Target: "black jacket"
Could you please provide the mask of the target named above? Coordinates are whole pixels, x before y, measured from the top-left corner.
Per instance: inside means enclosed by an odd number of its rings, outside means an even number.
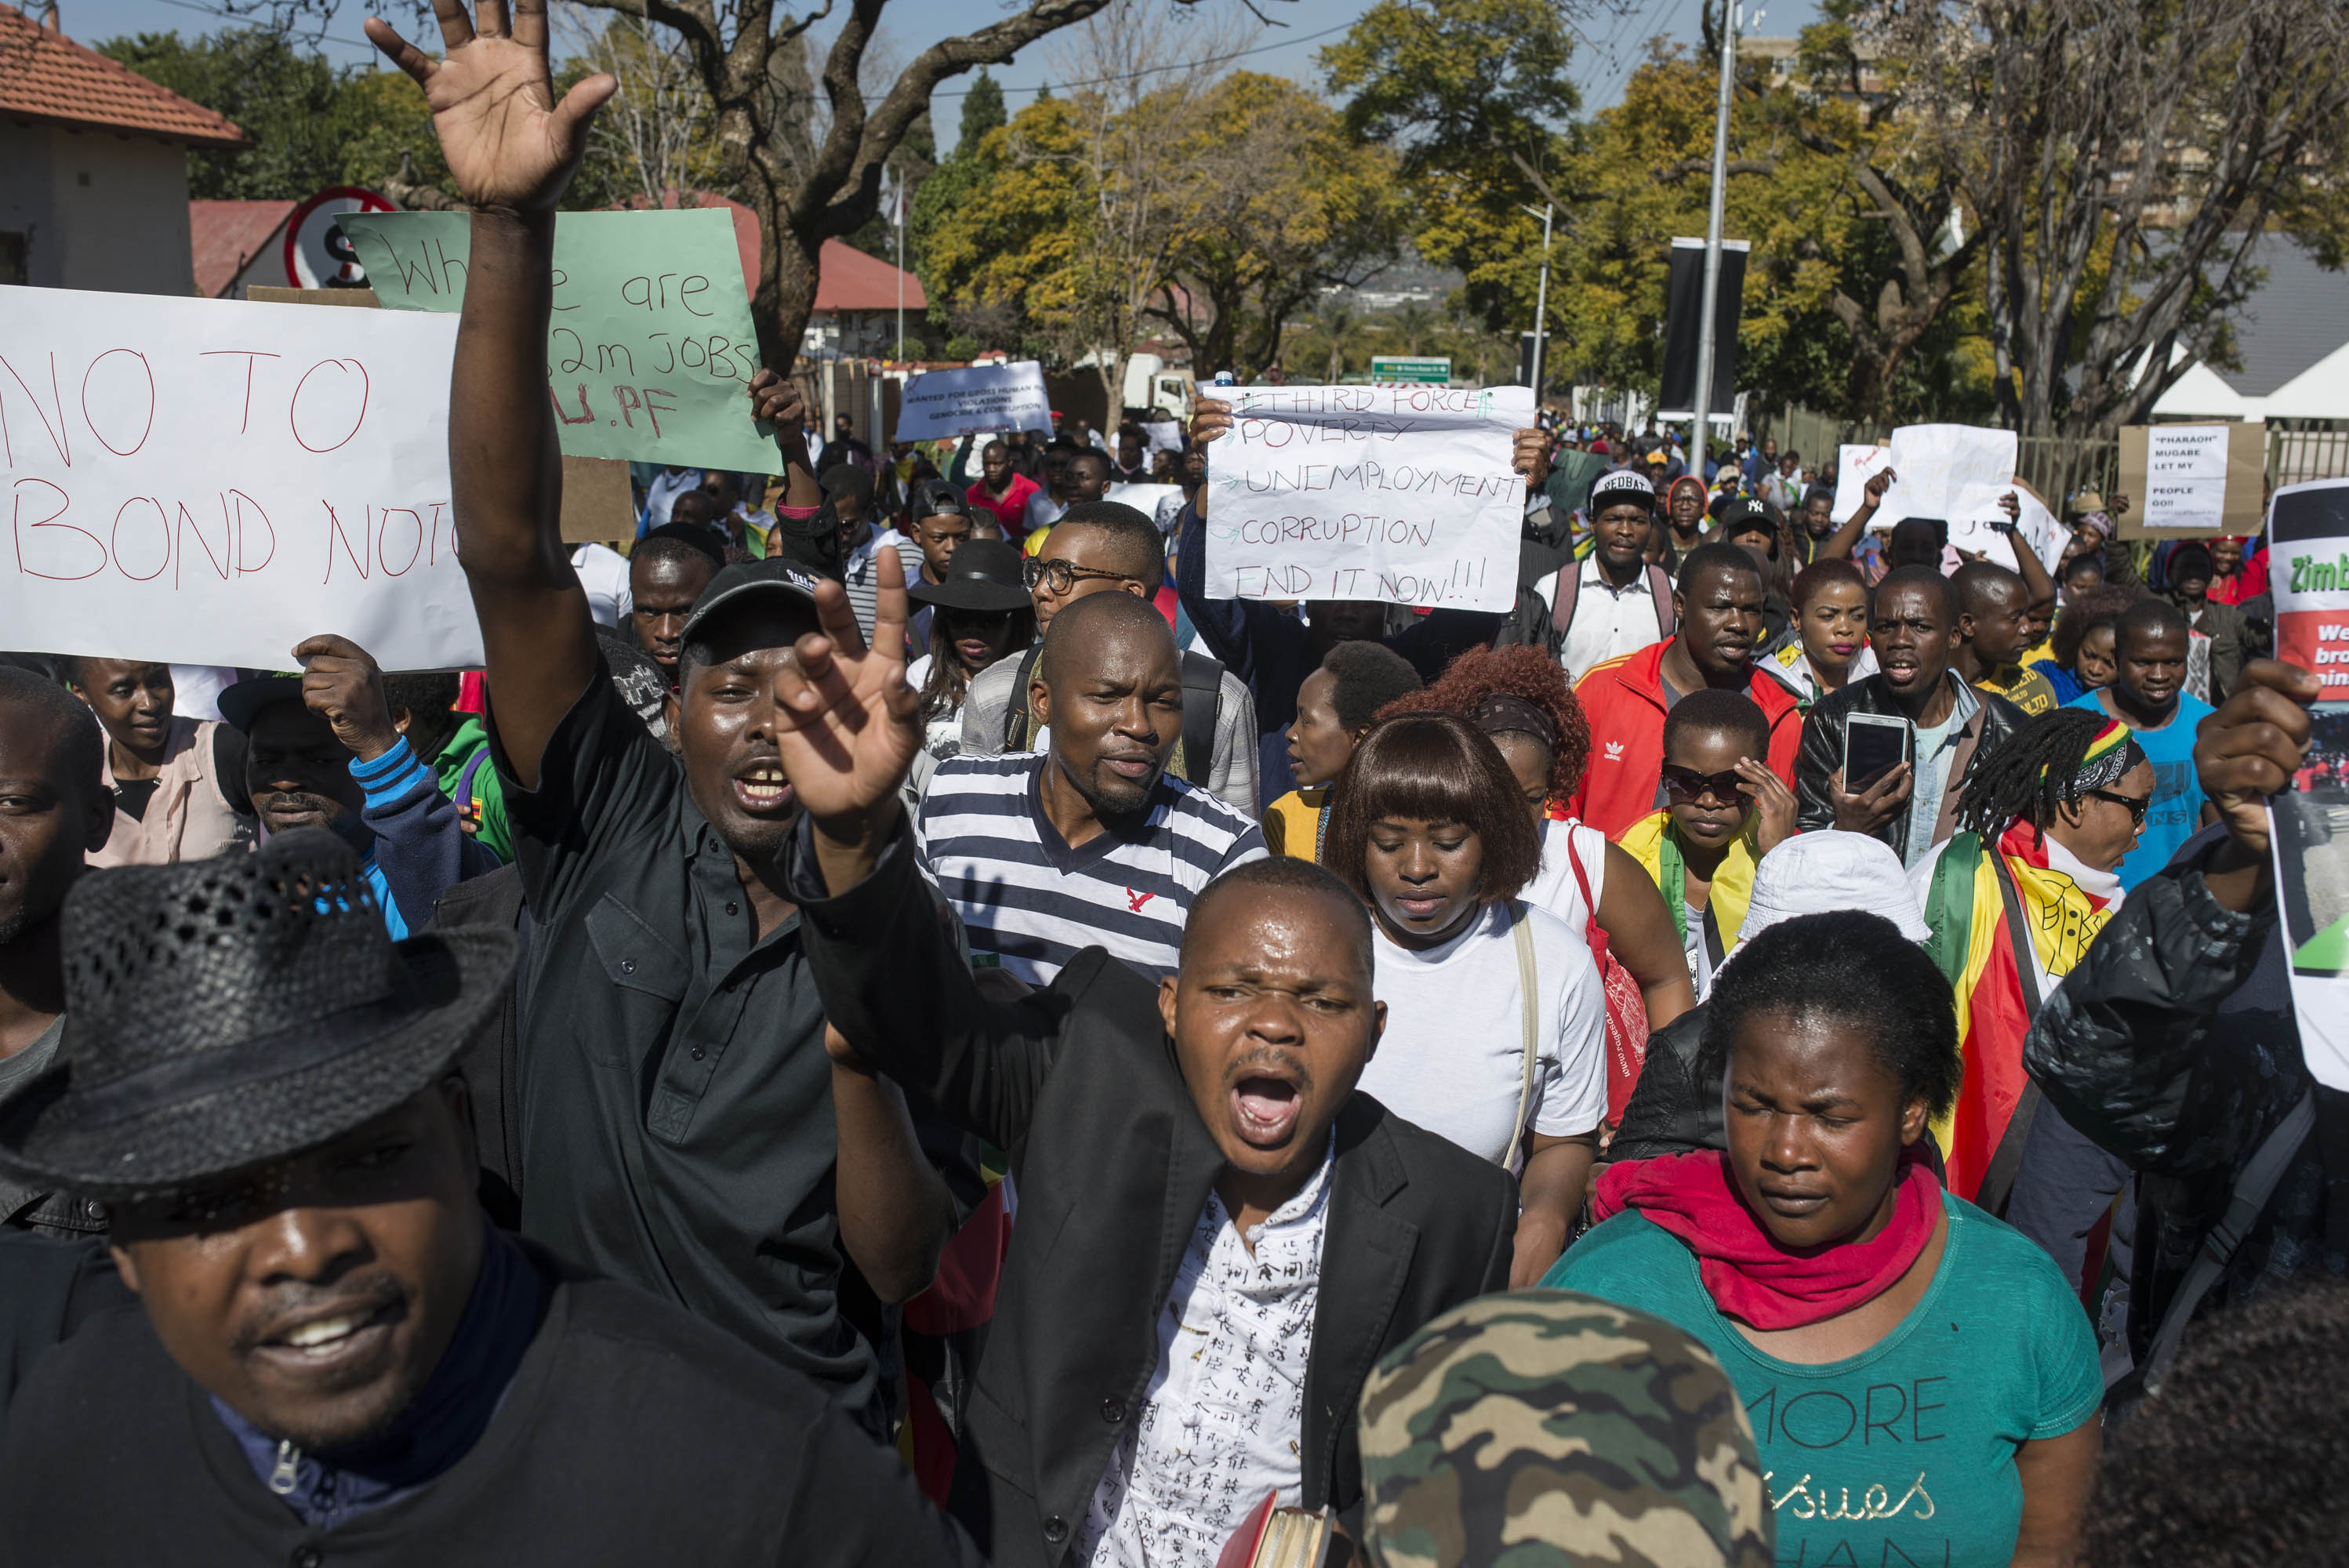
[[[166,1353],[140,1306],[102,1313],[42,1360],[18,1394],[0,1451],[0,1568],[158,1568],[163,1564],[293,1564],[296,1568],[570,1568],[588,1564],[785,1565],[794,1568],[978,1568],[979,1554],[928,1502],[895,1453],[870,1441],[815,1386],[716,1328],[631,1286],[585,1275],[535,1251],[531,1260],[551,1285],[538,1329],[490,1426],[452,1467],[411,1492],[321,1532],[271,1495],[202,1389]]]
[[[1842,766],[1847,717],[1853,712],[1906,717],[1880,675],[1872,675],[1818,698],[1805,718],[1796,766],[1797,826],[1804,832],[1835,826],[1828,781]],[[1936,843],[1952,834],[1964,784],[1980,752],[2006,739],[2023,720],[2020,710],[2002,697],[1979,688],[1971,688],[1982,707],[1961,729],[1951,762],[1949,786],[1941,799],[1934,836]],[[1873,833],[1908,861],[1909,816],[1904,807]]]
[[[2190,839],[2167,868],[2136,888],[2041,1012],[2024,1044],[2024,1066],[2064,1119],[2139,1173],[2138,1226],[2130,1291],[2130,1340],[2139,1360],[2194,1253],[2224,1211],[2240,1169],[2313,1083],[2303,1062],[2274,907],[2238,915],[2212,898],[2199,867],[2225,828],[2215,826]],[[2316,1125],[2197,1315],[2244,1300],[2270,1284],[2298,1275],[2349,1274],[2349,1096],[2315,1085]]]
[[[956,1509],[999,1568],[1070,1562],[1088,1506],[1125,1423],[1141,1408],[1158,1362],[1157,1322],[1222,1161],[1179,1070],[1156,1006],[1156,985],[1094,947],[1082,951],[1047,989],[1007,1005],[982,997],[918,879],[903,829],[872,877],[837,899],[802,882],[803,936],[828,1018],[854,1046],[950,1119],[1009,1151],[1019,1211],[969,1406],[966,1448],[978,1462],[957,1465]],[[1303,1503],[1353,1513],[1362,1501],[1355,1410],[1361,1386],[1378,1357],[1444,1309],[1506,1285],[1517,1209],[1514,1181],[1503,1171],[1403,1120],[1359,1091],[1340,1109],[1301,1432]]]

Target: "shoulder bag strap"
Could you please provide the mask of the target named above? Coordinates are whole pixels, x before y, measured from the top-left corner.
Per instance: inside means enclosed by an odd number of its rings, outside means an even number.
[[[2030,1128],[2044,1097],[2035,1079],[2027,1079],[1972,1202],[1991,1214],[2002,1217],[2027,1140]],[[2002,899],[2003,920],[2018,974],[2027,1021],[2034,1023],[2041,1005],[2036,968],[2019,896],[2003,853],[1985,836],[1984,851]]]
[[[2143,1369],[2143,1382],[2147,1394],[2158,1391],[2176,1355],[2180,1339],[2199,1302],[2214,1284],[2256,1221],[2315,1123],[2313,1089],[2306,1089],[2280,1124],[2261,1143],[2236,1179],[2225,1214],[2205,1237],[2201,1246],[2170,1301],[2150,1343]]]
[[[1504,1169],[1515,1171],[1530,1106],[1537,1056],[1538,1013],[1537,995],[1537,976],[1531,930],[1522,904],[1512,901],[1512,929],[1520,983],[1523,1053],[1521,1092],[1509,1143],[1502,1163]]]
[[[1003,749],[1007,752],[1030,750],[1034,730],[1027,694],[1034,669],[1040,655],[1040,639],[1022,655],[1016,673],[1014,688],[1007,707],[1003,736]]]

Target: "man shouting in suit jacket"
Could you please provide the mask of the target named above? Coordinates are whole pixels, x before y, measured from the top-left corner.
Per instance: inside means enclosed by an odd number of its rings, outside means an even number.
[[[897,785],[922,742],[918,699],[903,679],[905,598],[894,563],[886,563],[871,653],[835,585],[817,589],[823,633],[802,638],[775,684],[776,747],[804,811],[795,872],[809,958],[828,1017],[851,1049],[1009,1154],[1020,1210],[965,1425],[971,1462],[957,1466],[957,1509],[997,1565],[1206,1564],[1264,1493],[1358,1518],[1361,1490],[1354,1408],[1363,1379],[1380,1356],[1448,1306],[1506,1285],[1517,1203],[1511,1177],[1392,1114],[1355,1087],[1384,1023],[1372,994],[1371,929],[1361,903],[1319,868],[1300,861],[1252,861],[1224,873],[1194,901],[1175,975],[1153,983],[1092,946],[1063,968],[1049,989],[1009,1001],[979,991],[918,881]]]

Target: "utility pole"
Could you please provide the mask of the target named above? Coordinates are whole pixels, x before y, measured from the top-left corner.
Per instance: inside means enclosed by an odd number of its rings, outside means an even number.
[[[1545,375],[1546,321],[1547,285],[1549,273],[1554,205],[1547,204],[1540,213],[1543,223],[1543,250],[1539,275],[1532,365],[1532,386],[1536,399],[1536,409],[1538,416]],[[1535,211],[1527,205],[1520,209],[1531,216]]]
[[[1724,216],[1727,150],[1734,78],[1737,8],[1735,0],[1723,0],[1718,98],[1702,299],[1696,377],[1693,399],[1692,439],[1690,471],[1703,479],[1705,459],[1710,449],[1709,423],[1713,377],[1718,290]]]

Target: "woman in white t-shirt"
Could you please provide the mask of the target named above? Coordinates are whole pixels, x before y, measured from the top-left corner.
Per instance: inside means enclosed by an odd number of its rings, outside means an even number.
[[[1536,1281],[1562,1252],[1582,1198],[1606,1105],[1604,995],[1583,934],[1516,897],[1539,865],[1540,846],[1508,769],[1492,742],[1464,720],[1444,714],[1410,714],[1381,722],[1360,743],[1337,785],[1322,862],[1369,903],[1374,925],[1374,995],[1387,1009],[1386,1027],[1360,1086],[1398,1115],[1519,1172],[1522,1206],[1511,1284]]]
[[[1467,651],[1454,659],[1435,684],[1409,699],[1413,707],[1464,717],[1491,738],[1516,782],[1541,841],[1541,865],[1519,895],[1588,939],[1593,917],[1609,951],[1640,990],[1649,1034],[1666,1026],[1696,1004],[1670,912],[1639,862],[1599,831],[1570,819],[1550,817],[1551,803],[1570,799],[1587,765],[1591,741],[1589,727],[1557,662],[1536,646],[1516,645]],[[1631,1048],[1644,1050],[1643,1034]]]

